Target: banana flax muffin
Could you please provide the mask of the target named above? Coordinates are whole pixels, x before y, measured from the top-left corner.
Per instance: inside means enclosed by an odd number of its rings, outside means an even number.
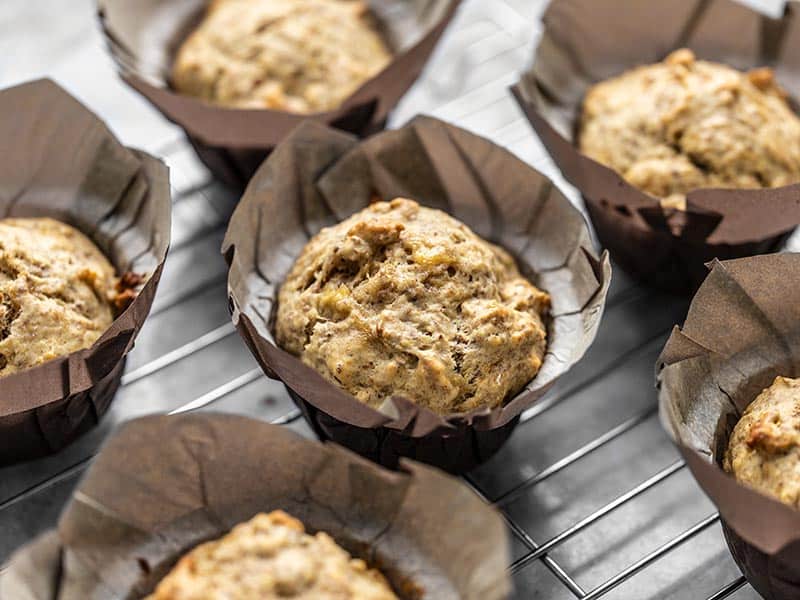
[[[785,93],[775,81],[772,70],[763,68],[744,73],[721,64],[697,60],[691,50],[683,49],[672,53],[661,63],[636,68],[591,87],[584,101],[578,144],[583,153],[616,171],[634,186],[662,200],[662,206],[686,209],[686,193],[697,188],[772,188],[800,182],[800,121],[790,107]]]
[[[792,379],[778,376],[770,387],[764,390],[746,409],[732,432],[722,466],[740,482],[795,508],[800,508],[800,379]]]
[[[442,415],[501,405],[534,377],[542,364],[546,343],[545,317],[550,303],[549,296],[521,276],[511,255],[478,237],[462,223],[443,212],[419,206],[413,201],[399,198],[389,202],[377,202],[333,227],[324,229],[305,246],[279,292],[275,335],[279,345],[363,402],[376,409],[392,396],[401,395]]]
[[[227,107],[251,109],[274,109],[302,113],[321,112],[337,108],[365,82],[383,69],[390,62],[391,54],[376,30],[366,4],[359,0],[213,0],[203,21],[179,49],[173,68],[172,83],[177,91]]]
[[[63,355],[91,346],[112,323],[121,295],[114,268],[98,248],[82,233],[68,225],[48,218],[0,219],[0,378]]]
[[[280,510],[266,514],[259,514],[249,521],[235,527],[230,533],[218,540],[202,544],[183,557],[146,600],[276,600],[281,599],[304,600],[398,600],[385,579],[377,570],[368,568],[363,560],[353,558],[323,531],[313,536],[306,534],[302,523]]]

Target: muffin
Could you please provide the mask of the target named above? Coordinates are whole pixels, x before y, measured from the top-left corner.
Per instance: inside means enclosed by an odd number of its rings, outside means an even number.
[[[365,82],[380,72],[391,61],[391,54],[376,29],[366,4],[359,0],[215,0],[210,3],[205,19],[180,47],[173,66],[172,83],[177,91],[226,107],[245,109],[271,109],[302,113],[322,112],[337,108]]]
[[[725,65],[699,60],[686,48],[672,53],[661,63],[636,68],[591,87],[584,100],[578,142],[583,153],[616,171],[634,186],[659,199],[664,207],[686,209],[686,193],[697,188],[772,188],[800,182],[800,120],[790,107],[786,94],[776,82],[770,69],[762,68],[743,73]]]
[[[49,218],[0,219],[0,378],[91,346],[111,325],[117,310],[130,300],[130,291],[123,292],[113,266],[98,248],[82,233],[70,226]]]
[[[269,600],[273,599],[318,600],[398,600],[385,578],[377,570],[369,569],[363,560],[354,559],[327,534],[322,531],[313,536],[306,533],[303,524],[282,511],[274,511],[268,514],[259,514],[247,522],[239,525],[221,539],[200,545],[183,557],[146,600],[202,600],[222,597],[228,600]]]
[[[778,376],[770,387],[766,388],[746,409],[732,432],[723,463],[724,469],[742,483],[795,508],[800,508],[800,379],[792,379]]]
[[[279,291],[275,331],[278,344],[362,402],[376,409],[392,396],[402,396],[441,415],[466,412],[479,407],[497,407],[521,390],[540,370],[546,347],[545,319],[551,298],[521,276],[513,259],[505,251],[479,238],[465,225],[441,211],[423,207],[411,200],[398,198],[389,202],[377,202],[334,226],[322,230],[304,248]]]

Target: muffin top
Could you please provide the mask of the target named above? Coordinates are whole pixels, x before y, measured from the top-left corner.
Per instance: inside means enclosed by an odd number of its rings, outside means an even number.
[[[398,600],[385,579],[377,570],[368,568],[364,560],[354,559],[327,534],[320,532],[313,536],[306,534],[302,523],[281,511],[274,511],[268,514],[259,514],[249,521],[234,527],[230,533],[218,540],[202,544],[183,557],[146,600],[203,600],[223,597],[227,600],[286,600]]]
[[[210,5],[204,20],[179,49],[173,68],[172,82],[177,91],[228,107],[251,109],[272,109],[303,113],[321,112],[337,108],[365,82],[383,69],[390,62],[390,53],[374,26],[366,4],[359,0],[214,0]]]
[[[770,387],[766,389],[748,406],[732,432],[722,466],[740,482],[795,508],[800,508],[800,379],[792,379],[778,376]]]
[[[545,350],[546,334],[543,318],[549,308],[550,298],[520,275],[513,259],[503,250],[479,238],[468,227],[441,211],[421,207],[415,201],[399,198],[389,202],[377,202],[336,225],[323,230],[308,242],[281,288],[275,328],[278,344],[373,409],[397,394],[442,415],[469,411],[478,407],[496,407],[518,392],[539,371]]]
[[[683,49],[672,53],[661,63],[636,68],[591,87],[584,101],[579,140],[581,152],[618,172],[633,185],[662,200],[663,206],[685,209],[685,196],[691,190],[703,187],[734,188],[770,188],[800,182],[800,121],[789,106],[785,92],[776,84],[771,69],[763,68],[744,73],[721,64],[697,60],[691,50]]]
[[[90,346],[100,337],[113,321],[117,281],[114,268],[100,250],[83,234],[69,225],[47,218],[0,219],[0,378]]]

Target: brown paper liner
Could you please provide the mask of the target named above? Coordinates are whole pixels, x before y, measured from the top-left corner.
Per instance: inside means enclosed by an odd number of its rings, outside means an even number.
[[[583,99],[590,86],[633,67],[659,61],[676,48],[689,47],[702,59],[725,63],[742,70],[763,66],[774,67],[778,81],[796,99],[800,99],[800,20],[796,19],[800,4],[788,1],[784,18],[774,21],[731,0],[676,0],[669,2],[640,2],[636,0],[552,0],[545,14],[543,33],[532,64],[512,90],[521,107],[565,178],[581,191],[600,240],[625,270],[653,285],[680,293],[695,290],[706,274],[704,264],[714,258],[728,259],[777,250],[800,221],[800,185],[764,190],[697,189],[687,196],[687,211],[662,211],[658,200],[632,186],[617,173],[580,153],[574,143]]]
[[[290,430],[234,415],[201,414],[147,417],[125,425],[104,447],[62,514],[57,532],[50,532],[13,555],[8,570],[0,574],[0,598],[140,598],[151,591],[179,557],[198,544],[221,536],[234,526],[258,513],[281,509],[301,520],[310,532],[325,531],[349,551],[381,569],[403,600],[500,600],[507,597],[511,584],[506,569],[510,557],[508,537],[500,514],[460,482],[429,467],[404,460],[400,472],[389,472],[336,446],[305,440]]]
[[[800,377],[800,306],[796,300],[800,295],[800,254],[775,254],[716,263],[692,302],[683,329],[675,328],[658,361],[658,379],[661,417],[665,428],[679,447],[697,481],[720,511],[726,538],[735,560],[754,587],[768,600],[788,600],[800,597],[800,512],[740,484],[722,470],[721,463],[732,430],[745,407],[778,376]]]
[[[3,192],[0,196],[0,218],[48,216],[70,224],[91,238],[113,263],[119,273],[133,272],[145,275],[148,279],[133,301],[93,346],[21,372],[0,379],[0,465],[55,452],[96,424],[108,408],[121,378],[124,360],[148,314],[158,285],[170,238],[171,206],[168,170],[159,160],[122,146],[98,118],[50,80],[41,80],[0,91],[0,140],[2,159],[0,170]]]
[[[364,137],[382,129],[390,112],[418,77],[442,34],[457,10],[460,0],[367,0],[395,57],[384,70],[368,81],[336,110],[306,115],[274,110],[246,110],[222,108],[173,91],[168,82],[174,54],[182,41],[199,21],[207,4],[207,0],[189,0],[182,2],[171,0],[98,0],[98,15],[111,53],[124,80],[152,103],[164,116],[184,129],[200,158],[217,177],[236,188],[243,189],[256,169],[273,148],[304,120],[312,120]]]
[[[467,470],[491,456],[510,434],[519,416],[580,359],[595,337],[611,276],[608,257],[596,258],[584,218],[547,178],[492,142],[433,118],[419,116],[400,130],[384,132],[360,143],[353,137],[313,123],[303,124],[280,145],[254,176],[230,222],[222,249],[230,266],[228,288],[234,323],[267,374],[284,382],[319,437],[333,440],[389,467],[396,465],[399,456],[408,456],[458,473]],[[523,272],[553,297],[552,317],[548,327],[548,350],[541,369],[524,390],[501,407],[442,417],[403,398],[394,398],[383,413],[368,407],[326,380],[293,356],[275,346],[271,321],[279,287],[307,241],[323,227],[334,224],[367,206],[375,195],[388,200],[400,196],[449,212],[486,239],[500,245],[516,257]]]

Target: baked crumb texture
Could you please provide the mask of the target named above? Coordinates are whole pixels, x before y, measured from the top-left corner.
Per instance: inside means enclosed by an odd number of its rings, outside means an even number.
[[[762,68],[743,73],[721,64],[697,60],[689,49],[672,52],[662,63],[636,68],[592,87],[584,100],[579,140],[581,152],[620,173],[629,183],[662,200],[663,206],[685,209],[687,192],[700,187],[735,188],[771,188],[800,182],[800,121],[788,104],[786,94],[777,84],[770,69]]]
[[[307,244],[279,292],[276,332],[279,345],[363,402],[376,409],[388,398],[398,394],[441,415],[500,405],[533,378],[542,364],[547,339],[543,318],[550,305],[550,297],[522,277],[510,255],[476,236],[468,227],[441,211],[422,207],[412,200],[399,198],[389,202],[377,202],[335,226],[323,230]]]
[[[223,106],[247,109],[272,109],[303,113],[320,112],[337,108],[365,82],[380,72],[391,61],[391,55],[377,30],[365,2],[357,0],[215,0],[211,4],[204,20],[179,49],[173,68],[172,83],[176,90]]]
[[[302,523],[282,511],[274,511],[268,514],[259,514],[249,521],[239,525],[221,539],[200,545],[183,557],[146,600],[260,600],[283,599],[306,600],[398,600],[385,579],[377,570],[368,568],[363,560],[353,558],[326,533],[306,534]]]
[[[748,406],[732,432],[723,465],[725,470],[733,475],[740,482],[795,508],[800,508],[800,379],[792,379],[778,376],[770,387],[766,389]]]
[[[114,268],[105,256],[85,235],[68,225],[48,218],[0,219],[0,378],[92,345],[112,323],[117,302],[127,302],[118,296],[128,295],[128,291],[121,292]]]

